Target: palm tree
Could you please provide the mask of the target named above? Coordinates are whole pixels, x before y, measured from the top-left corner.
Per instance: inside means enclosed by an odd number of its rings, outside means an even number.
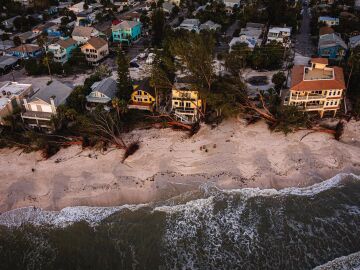
[[[50,63],[47,50],[46,45],[46,36],[45,38],[42,34],[37,40],[37,42],[40,48],[41,47],[45,48],[45,51],[44,64],[47,65],[48,70],[51,82],[52,80],[52,76],[50,67]]]

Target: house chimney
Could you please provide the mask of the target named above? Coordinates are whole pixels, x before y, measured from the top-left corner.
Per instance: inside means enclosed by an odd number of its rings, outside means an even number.
[[[55,115],[56,113],[56,107],[54,101],[55,96],[54,96],[50,98],[50,100],[52,111]]]
[[[30,109],[28,104],[26,98],[23,99],[23,104],[25,108],[25,110],[29,111],[32,109]]]

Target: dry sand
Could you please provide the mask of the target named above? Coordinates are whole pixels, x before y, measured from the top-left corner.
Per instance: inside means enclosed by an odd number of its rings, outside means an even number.
[[[214,183],[221,188],[239,188],[243,187],[280,188],[295,186],[306,186],[324,180],[341,172],[353,172],[360,175],[360,122],[352,122],[348,123],[341,141],[335,141],[331,135],[320,133],[313,133],[300,140],[308,131],[302,131],[286,136],[280,133],[271,133],[263,121],[247,127],[241,122],[231,120],[213,129],[204,125],[195,136],[189,139],[185,133],[168,129],[137,130],[128,135],[128,140],[140,138],[141,146],[138,152],[128,158],[125,163],[121,163],[123,152],[119,150],[110,151],[105,154],[91,150],[83,150],[78,147],[63,149],[56,155],[47,160],[41,160],[39,153],[24,154],[20,150],[8,149],[0,150],[0,166],[1,170],[0,189],[0,212],[25,206],[34,206],[56,211],[67,206],[89,205],[94,206],[110,206],[128,203],[143,203],[166,199],[178,194],[195,189],[208,182]]]

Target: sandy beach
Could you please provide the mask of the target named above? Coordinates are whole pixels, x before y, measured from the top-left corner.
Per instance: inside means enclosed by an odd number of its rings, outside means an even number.
[[[13,149],[0,149],[0,166],[1,170],[0,191],[0,212],[26,206],[35,206],[50,210],[58,210],[68,206],[112,206],[130,203],[145,203],[166,199],[184,192],[193,190],[209,182],[216,184],[219,188],[232,188],[253,187],[266,188],[303,187],[322,181],[341,172],[352,172],[360,175],[360,122],[351,121],[347,123],[341,141],[336,141],[331,134],[313,133],[301,138],[310,131],[300,131],[286,136],[281,133],[271,133],[265,123],[261,122],[248,126],[239,121],[230,120],[215,128],[203,125],[198,133],[190,138],[184,132],[165,129],[136,130],[127,135],[127,141],[140,139],[140,149],[121,164],[123,150],[110,150],[106,153],[75,147],[64,149],[48,160],[42,160],[39,153],[26,154],[19,150]]]

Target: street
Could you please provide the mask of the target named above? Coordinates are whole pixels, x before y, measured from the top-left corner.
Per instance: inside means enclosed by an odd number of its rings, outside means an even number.
[[[300,32],[296,35],[295,52],[301,54],[302,56],[311,57],[314,53],[314,47],[311,41],[310,20],[311,19],[308,6],[303,6],[303,14]]]

